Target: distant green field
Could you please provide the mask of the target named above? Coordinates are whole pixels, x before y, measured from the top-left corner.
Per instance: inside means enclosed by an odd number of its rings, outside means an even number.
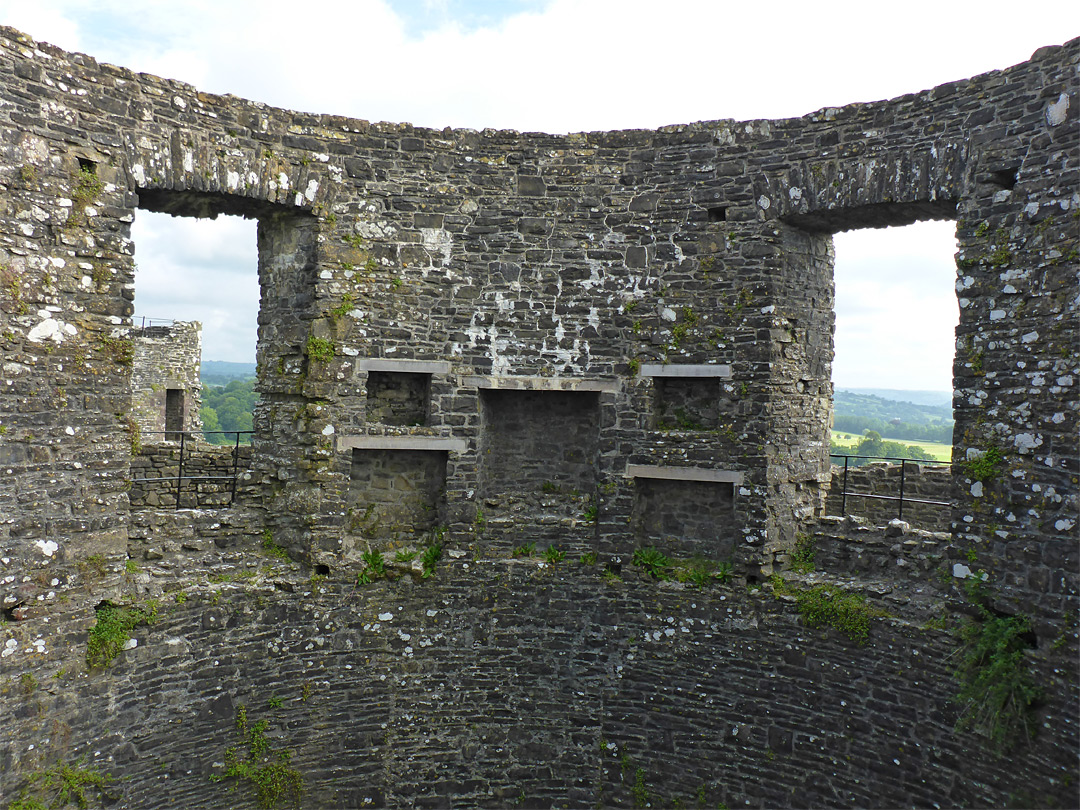
[[[893,441],[910,446],[916,446],[921,448],[936,459],[942,461],[950,461],[952,448],[950,444],[924,441],[916,441],[901,439],[897,439],[887,436],[881,436],[886,440]],[[831,430],[832,441],[837,444],[853,447],[857,444],[861,437],[849,432]]]

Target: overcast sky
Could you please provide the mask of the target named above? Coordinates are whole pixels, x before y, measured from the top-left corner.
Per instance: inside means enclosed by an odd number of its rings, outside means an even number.
[[[682,0],[325,0],[319,3],[249,0],[0,0],[0,21],[47,42],[131,69],[186,81],[205,91],[232,94],[292,109],[435,127],[506,128],[555,132],[654,127],[697,120],[796,117],[824,107],[889,98],[1024,61],[1040,46],[1058,44],[1080,34],[1080,3],[1045,0],[1032,4],[909,0],[905,3]],[[956,318],[952,224],[924,223],[909,230],[863,231],[837,236],[837,352],[833,378],[838,386],[949,390]],[[135,224],[138,315],[198,319],[204,322],[204,358],[252,362],[257,305],[254,223],[221,218],[211,224],[139,213]],[[182,231],[170,236],[162,222]]]

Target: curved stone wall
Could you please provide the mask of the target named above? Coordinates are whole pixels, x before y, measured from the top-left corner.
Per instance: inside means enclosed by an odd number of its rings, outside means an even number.
[[[285,111],[100,64],[0,29],[0,295],[4,360],[0,418],[0,601],[4,801],[51,761],[78,762],[121,774],[120,806],[220,806],[226,747],[237,743],[236,712],[243,703],[308,779],[304,805],[542,806],[696,800],[757,805],[1069,804],[1075,762],[1077,443],[1076,295],[1079,41],[1038,51],[1028,63],[906,97],[779,121],[707,122],[658,130],[552,136],[504,131],[430,130]],[[955,216],[959,241],[953,532],[926,585],[862,571],[821,573],[832,588],[861,591],[889,611],[862,648],[802,627],[773,572],[788,576],[795,537],[821,508],[827,479],[833,308],[831,231]],[[151,517],[129,513],[132,255],[130,224],[140,208],[193,216],[235,213],[259,220],[259,406],[253,451],[259,510]],[[995,612],[1030,616],[1034,649],[1027,655],[1043,689],[1036,740],[995,761],[978,735],[953,730],[952,636],[921,625],[967,603],[951,580],[967,571],[979,579]],[[729,501],[714,546],[730,550],[730,581],[702,591],[644,578],[630,562],[641,535],[702,533],[685,506],[710,484]],[[407,463],[415,452],[435,455],[399,480],[446,481],[420,534],[368,524],[356,453]],[[111,667],[85,669],[85,643],[97,606],[163,599],[158,618]],[[370,552],[409,553],[437,540],[445,560],[430,578],[353,588]],[[530,544],[573,552],[548,568],[512,550]],[[573,429],[558,435],[529,409],[559,414]],[[639,511],[670,500],[671,527]]]

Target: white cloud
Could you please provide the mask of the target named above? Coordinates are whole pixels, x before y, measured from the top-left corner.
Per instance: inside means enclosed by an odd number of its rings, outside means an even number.
[[[255,352],[259,291],[255,221],[235,217],[221,216],[214,220],[177,217],[139,210],[132,228],[136,263],[135,318],[197,320],[203,323],[203,350],[205,359],[252,362]]]
[[[194,0],[141,3],[135,15],[128,0],[0,0],[0,19],[65,47],[92,47],[92,55],[135,69],[182,79],[210,92],[228,92],[284,107],[431,126],[498,127],[550,131],[648,127],[718,118],[771,118],[800,115],[822,107],[890,97],[1020,62],[1042,45],[1059,43],[1070,33],[1062,23],[1077,19],[1072,3],[1042,0],[1039,14],[990,14],[985,3],[912,0],[902,7],[851,2],[723,3],[712,0],[669,0],[662,5],[641,0],[553,0],[547,4],[481,3],[392,4],[378,0],[328,2],[301,9],[286,0]],[[448,10],[469,19],[495,19],[488,25],[464,25],[442,15]],[[395,8],[426,17],[427,25],[418,25]]]
[[[925,222],[901,228],[859,230],[835,234],[836,331],[833,379],[838,387],[864,387],[951,390],[954,336],[959,314],[955,291],[955,222]]]

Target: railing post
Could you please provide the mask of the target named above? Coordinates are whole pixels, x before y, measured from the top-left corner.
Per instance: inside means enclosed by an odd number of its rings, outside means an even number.
[[[237,430],[235,440],[233,474],[231,486],[231,492],[230,505],[235,504],[235,498],[237,483],[239,456],[239,452],[240,432]]]
[[[845,455],[844,458],[844,470],[842,492],[842,508],[841,510],[843,518],[847,516],[846,507],[846,501],[848,485],[848,469],[849,457]]]
[[[898,519],[903,520],[903,509],[906,462],[901,458],[900,485],[899,496]]]
[[[178,468],[176,500],[176,509],[179,510],[181,503],[181,493],[183,474],[183,467],[185,443],[185,437],[186,431],[180,431],[180,454]]]

